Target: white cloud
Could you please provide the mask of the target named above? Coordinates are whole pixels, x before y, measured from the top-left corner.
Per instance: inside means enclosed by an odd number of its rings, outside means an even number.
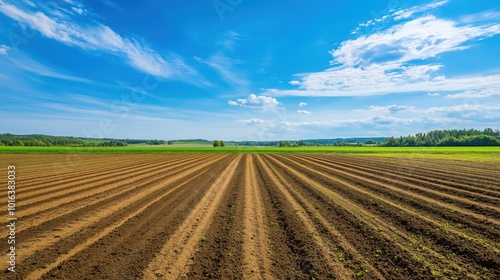
[[[311,112],[304,110],[298,110],[296,111],[300,114],[304,114],[309,115],[311,114]]]
[[[25,3],[34,8],[37,6],[32,2],[28,0],[24,0]]]
[[[300,102],[299,105],[299,107],[303,107],[307,106],[307,103],[303,102]]]
[[[60,79],[85,83],[91,84],[95,84],[97,82],[86,79],[79,77],[66,74],[59,69],[55,69],[39,62],[19,52],[16,56],[10,56],[4,61],[8,63],[7,65],[13,69],[19,68],[25,71],[29,72],[29,76],[37,75],[38,76],[42,76]]]
[[[186,76],[192,77],[198,75],[195,70],[189,67],[179,58],[172,55],[170,58],[166,58],[153,50],[143,42],[133,38],[122,37],[107,26],[97,23],[92,26],[78,24],[74,19],[68,19],[65,15],[50,17],[40,11],[34,12],[30,12],[22,10],[13,5],[4,2],[0,0],[0,12],[22,24],[28,25],[32,29],[37,30],[43,35],[48,38],[56,40],[70,46],[76,46],[89,51],[100,51],[117,55],[124,58],[130,65],[136,69],[145,73],[164,78],[169,78],[182,79]],[[67,3],[74,5],[81,5],[68,0]],[[82,8],[77,6],[77,10]]]
[[[462,45],[471,39],[490,37],[500,33],[500,24],[494,24],[479,26],[459,26],[453,21],[449,20],[439,19],[433,16],[425,16],[400,24],[394,26],[386,30],[352,40],[344,41],[339,48],[332,50],[333,62],[346,66],[366,65],[372,63],[380,63],[386,61],[397,62],[402,63],[418,59],[424,59],[433,57],[441,53],[465,49],[469,46]]]
[[[101,0],[101,2],[105,4],[107,6],[111,8],[119,8],[119,6],[114,2],[110,0]]]
[[[442,0],[444,1],[440,1],[427,4],[419,6],[415,6],[408,9],[405,9],[397,11],[392,14],[392,17],[396,20],[400,20],[409,18],[413,16],[414,14],[423,12],[432,9],[439,7],[447,3],[449,1],[447,0]]]
[[[447,52],[463,50],[470,47],[467,43],[500,34],[500,24],[496,23],[476,26],[470,25],[462,26],[451,20],[440,19],[433,16],[425,16],[398,24],[387,29],[353,39],[342,42],[339,47],[331,51],[333,67],[320,72],[306,73],[295,75],[301,77],[300,89],[292,90],[267,89],[264,94],[279,96],[362,96],[425,91],[455,91],[477,89],[479,85],[483,87],[498,85],[500,81],[500,75],[494,75],[482,77],[474,76],[456,77],[448,78],[439,73],[444,66],[440,63],[425,63],[426,59],[432,58]],[[435,6],[443,2],[435,2]]]
[[[214,69],[222,78],[226,83],[235,87],[242,88],[248,87],[249,83],[243,75],[243,74],[235,69],[235,64],[241,63],[240,61],[231,59],[225,56],[221,53],[219,53],[209,57],[208,59],[202,59],[198,57],[194,58],[199,62],[207,65]]]
[[[263,125],[268,126],[270,123],[270,121],[260,119],[253,118],[246,120],[241,120],[237,122],[242,123],[246,125],[253,126],[261,126]]]
[[[480,98],[485,98],[493,96],[497,96],[500,95],[500,87],[496,87],[498,88],[490,88],[475,90],[469,90],[459,93],[446,95],[445,98],[450,99],[454,99],[467,98],[471,99]]]
[[[457,125],[459,127],[462,125],[476,125],[482,122],[495,123],[500,121],[500,105],[490,106],[492,105],[478,104],[474,105],[466,104],[446,107],[435,107],[420,109],[410,106],[413,115],[401,117],[387,116],[382,115],[383,111],[376,111],[375,115],[357,118],[335,119],[327,119],[302,122],[298,122],[283,120],[274,122],[260,119],[254,119],[243,121],[243,123],[269,129],[276,127],[287,127],[288,129],[309,128],[347,127],[358,129],[377,129],[382,127],[403,128],[410,126],[418,126],[426,129],[437,126]]]
[[[0,45],[0,55],[7,55],[7,53],[10,48],[8,46],[4,45]]]
[[[300,85],[300,81],[294,80],[293,80],[289,82],[289,84],[294,85]]]
[[[258,96],[254,94],[250,94],[247,98],[241,99],[237,99],[236,101],[230,100],[228,102],[229,105],[235,106],[239,106],[253,108],[258,108],[264,110],[272,110],[277,109],[279,104],[280,104],[275,98],[262,95]]]
[[[243,36],[240,34],[234,31],[229,31],[223,34],[224,38],[224,39],[216,43],[219,45],[221,45],[230,50],[234,48],[236,46],[236,42],[242,40],[243,40]]]
[[[383,11],[380,13],[388,13],[380,17],[369,20],[363,23],[360,23],[356,29],[351,32],[351,34],[355,34],[362,33],[366,34],[368,30],[368,27],[378,27],[378,25],[384,26],[388,25],[390,20],[399,21],[403,20],[408,19],[416,15],[441,6],[447,3],[449,0],[442,0],[444,1],[439,1],[409,8],[395,11],[392,9],[388,11]],[[389,3],[389,6],[394,4]],[[396,4],[400,4],[397,1]]]
[[[430,92],[426,94],[429,96],[434,96],[432,97],[439,96],[441,95],[438,93],[432,93]]]
[[[241,120],[239,123],[254,127],[260,135],[271,135],[270,139],[277,139],[293,135],[301,135],[297,138],[316,137],[359,136],[378,135],[382,136],[411,134],[438,129],[473,127],[495,127],[500,121],[500,104],[495,105],[483,104],[462,104],[452,106],[430,107],[419,108],[411,106],[374,106],[367,110],[341,110],[334,113],[330,111],[318,112],[308,117],[308,121],[299,121],[292,115],[269,119],[264,118]],[[391,114],[390,108],[398,110],[403,108],[403,114]]]
[[[81,15],[85,12],[84,11],[82,8],[72,7],[71,9],[77,13]]]
[[[423,110],[423,112],[430,113],[443,113],[466,112],[472,112],[470,111],[479,112],[495,112],[495,110],[497,114],[500,114],[500,104],[495,105],[479,104],[462,104],[460,105],[451,106],[443,107],[433,107]]]
[[[392,114],[402,111],[410,111],[415,110],[415,107],[413,106],[403,106],[395,105],[392,105],[388,106],[371,106],[370,105],[369,110],[379,112],[388,112]]]
[[[460,17],[458,21],[462,23],[473,23],[483,21],[498,21],[500,18],[500,11],[493,11],[489,10],[487,11],[483,11],[478,13],[467,15]]]

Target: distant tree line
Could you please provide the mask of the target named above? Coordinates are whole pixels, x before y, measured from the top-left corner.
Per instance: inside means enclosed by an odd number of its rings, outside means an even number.
[[[276,145],[279,147],[299,147],[306,146],[305,142],[302,140],[298,141],[278,141],[280,142]]]
[[[117,140],[111,140],[109,141],[102,142],[96,145],[99,146],[114,147],[119,146],[127,146],[128,144],[126,142]]]
[[[80,139],[72,137],[51,136],[34,134],[35,135],[15,135],[8,133],[0,134],[0,146],[85,146],[86,142]]]
[[[168,145],[174,144],[173,143],[173,141],[155,140],[134,139],[133,139],[103,139],[106,140],[116,140],[124,142],[128,144],[138,144],[157,145],[162,145],[168,143]]]
[[[174,141],[154,140],[122,139],[102,138],[85,138],[65,136],[53,136],[37,134],[27,135],[16,135],[8,133],[0,134],[0,146],[64,146],[83,147],[106,146],[126,146],[129,144],[136,144],[161,145],[167,143],[168,145],[172,145]]]
[[[361,146],[365,144],[370,145],[374,145],[387,139],[386,137],[353,138],[352,138],[344,138],[322,139],[306,139],[298,141],[243,141],[235,142],[234,141],[235,145],[244,146],[276,146],[280,147],[319,146]],[[300,143],[298,142],[303,141]]]
[[[165,144],[165,141],[163,140],[149,140],[144,142],[146,143],[144,144],[153,145],[161,145]]]
[[[468,129],[456,130],[436,130],[425,133],[418,133],[414,136],[409,135],[405,137],[404,136],[398,137],[400,138],[391,137],[378,145],[383,146],[457,146],[500,146],[500,131],[489,128],[482,130]]]

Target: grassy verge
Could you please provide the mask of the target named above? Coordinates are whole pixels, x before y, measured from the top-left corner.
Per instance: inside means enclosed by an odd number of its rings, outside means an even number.
[[[31,147],[9,146],[0,146],[0,154],[59,154],[78,153],[101,154],[139,154],[137,153],[152,154],[187,153],[340,153],[363,154],[379,154],[385,156],[389,156],[397,154],[411,154],[415,155],[419,154],[428,155],[456,155],[461,156],[465,154],[472,154],[500,156],[500,147],[297,147],[293,148],[265,147],[226,147],[222,148],[204,147],[146,147],[142,146],[114,147]]]

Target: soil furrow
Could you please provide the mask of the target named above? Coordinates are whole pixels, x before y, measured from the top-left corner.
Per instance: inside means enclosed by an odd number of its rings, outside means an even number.
[[[444,181],[459,183],[464,183],[470,185],[478,185],[478,187],[491,184],[494,190],[500,190],[500,185],[498,181],[494,180],[495,176],[491,175],[496,174],[500,177],[500,173],[496,170],[489,171],[483,174],[482,167],[478,166],[471,168],[464,168],[448,166],[446,163],[437,163],[430,159],[423,161],[416,161],[412,159],[406,159],[392,158],[386,159],[382,158],[374,160],[370,160],[367,156],[342,156],[343,159],[348,159],[347,162],[361,162],[362,164],[375,169],[381,169],[388,171],[400,171],[404,174],[415,176],[422,175],[431,178],[445,179]],[[335,156],[336,159],[341,157]],[[467,176],[462,175],[467,174]]]
[[[247,279],[257,277],[263,279],[269,278],[271,262],[268,256],[268,243],[264,220],[262,213],[264,209],[262,204],[260,191],[256,181],[257,180],[254,163],[252,155],[246,155],[245,180],[244,184],[245,188],[244,219],[243,244],[243,254],[245,262],[243,266],[243,276]]]
[[[230,181],[235,172],[241,157],[239,154],[231,163],[218,179],[210,187],[206,194],[199,203],[174,234],[170,238],[144,272],[145,279],[166,278],[175,279],[186,274],[190,259],[194,253],[195,249],[212,217],[212,216]]]
[[[161,167],[151,170],[143,171],[140,176],[128,176],[111,184],[104,184],[100,183],[90,189],[86,189],[84,184],[83,189],[71,195],[62,195],[51,200],[46,200],[38,202],[32,203],[30,208],[23,207],[18,211],[19,215],[27,225],[26,228],[32,227],[40,224],[42,218],[49,218],[55,215],[60,216],[69,212],[73,212],[82,207],[88,207],[100,203],[109,197],[137,188],[145,183],[153,180],[160,175],[164,175],[167,171],[170,176],[188,169],[210,160],[208,157],[206,160],[185,163],[165,169]],[[39,209],[43,206],[43,211]]]
[[[297,215],[320,248],[324,257],[332,267],[336,278],[341,279],[353,278],[356,272],[364,271],[368,270],[372,278],[377,279],[385,279],[362,255],[360,255],[357,251],[322,215],[318,213],[316,209],[311,205],[309,201],[291,187],[284,187],[289,183],[278,173],[272,167],[265,163],[260,156],[257,157],[259,164],[275,186],[279,188],[295,210]],[[352,271],[341,262],[336,260],[333,256],[344,253],[353,259]],[[318,226],[314,220],[318,221],[320,225]]]
[[[143,201],[148,202],[147,198],[152,199],[154,193],[162,190],[165,185],[171,185],[188,176],[202,170],[209,171],[212,164],[222,158],[219,156],[206,163],[192,167],[182,172],[175,175],[167,174],[163,174],[159,177],[119,196],[119,197],[107,199],[78,211],[49,220],[36,227],[21,231],[15,236],[23,240],[19,248],[19,254],[16,259],[21,261],[30,257],[37,252],[41,252],[46,248],[64,239],[76,235],[78,239],[82,234],[82,228],[89,232],[94,232],[95,224],[108,218],[116,215],[122,209],[139,201]]]
[[[149,261],[153,259],[155,254],[160,251],[162,245],[197,204],[208,188],[205,184],[216,180],[219,173],[226,168],[229,158],[205,169],[192,176],[188,172],[177,181],[158,185],[147,191],[147,195],[142,199],[130,204],[115,217],[111,216],[95,225],[85,238],[78,237],[84,242],[69,251],[66,255],[62,255],[54,261],[31,275],[35,279],[42,274],[44,279],[65,279],[69,278],[82,279],[110,279],[119,277],[119,279],[135,279],[140,278]],[[67,243],[74,244],[74,240]]]
[[[174,167],[181,166],[196,160],[192,159],[185,159],[178,161],[161,161],[155,162],[149,165],[145,165],[149,168],[135,167],[133,164],[123,171],[115,173],[116,172],[108,172],[108,174],[102,177],[95,177],[87,178],[83,177],[73,180],[69,183],[60,184],[56,183],[51,184],[56,186],[46,189],[46,192],[43,188],[39,190],[33,191],[33,195],[24,195],[21,191],[20,196],[24,197],[21,202],[20,206],[24,206],[23,209],[26,209],[56,198],[60,198],[77,194],[83,190],[91,190],[94,188],[98,188],[107,184],[111,184],[125,180],[131,177],[138,177],[147,172],[152,172],[164,169],[164,168],[174,166]]]
[[[335,187],[335,191],[329,188],[320,190],[329,192],[333,195],[340,191],[343,195],[348,195],[350,201],[345,200],[345,203],[350,204],[360,213],[367,216],[369,222],[377,221],[376,225],[382,226],[384,230],[390,229],[394,232],[400,231],[392,225],[397,225],[409,232],[403,235],[407,239],[410,234],[415,235],[423,235],[426,239],[433,240],[432,247],[440,248],[439,251],[447,252],[451,250],[456,254],[446,257],[471,270],[475,270],[480,274],[484,267],[487,275],[494,275],[498,273],[496,267],[499,267],[500,259],[495,253],[495,245],[491,242],[487,240],[472,238],[456,229],[448,226],[446,223],[440,223],[431,218],[421,215],[414,210],[406,208],[372,193],[368,192],[362,188],[335,177],[317,171],[313,169],[300,164],[294,163],[303,171],[308,171],[305,173],[316,174],[324,178],[325,182],[336,182],[340,184]],[[442,258],[437,252],[426,247],[426,252],[432,252],[435,256],[435,262]],[[372,200],[380,202],[373,204]],[[302,178],[305,180],[311,180],[306,177]],[[337,194],[337,199],[341,199],[338,193]],[[413,224],[408,222],[413,220]],[[356,215],[355,211],[351,214]]]
[[[498,236],[498,230],[500,227],[500,221],[496,218],[500,210],[494,210],[488,211],[491,206],[468,202],[476,206],[472,208],[473,212],[465,210],[471,208],[465,199],[446,200],[443,203],[435,199],[436,192],[430,190],[422,194],[410,190],[414,189],[421,190],[422,188],[408,184],[404,182],[389,181],[396,184],[385,184],[381,181],[388,181],[382,177],[363,173],[363,177],[355,174],[360,172],[351,169],[351,173],[335,169],[322,168],[323,165],[319,163],[314,163],[305,159],[300,160],[306,163],[313,164],[319,171],[350,181],[360,181],[363,188],[377,194],[398,202],[398,204],[406,204],[408,208],[419,209],[420,213],[424,211],[436,217],[440,217],[440,220],[447,220],[466,225],[476,232],[478,230],[495,241]],[[396,186],[400,185],[404,187]]]
[[[368,171],[369,172],[377,172],[380,174],[386,174],[393,177],[396,177],[410,181],[430,183],[434,183],[440,186],[446,187],[450,190],[460,191],[461,190],[472,195],[479,194],[486,198],[491,197],[498,199],[500,196],[500,192],[493,189],[489,189],[485,187],[476,187],[469,184],[463,184],[464,180],[466,181],[470,173],[461,173],[464,174],[468,174],[467,176],[462,176],[460,182],[449,181],[450,170],[448,173],[444,173],[438,178],[434,178],[419,169],[419,174],[415,174],[407,170],[406,165],[403,171],[401,167],[395,168],[392,166],[387,166],[382,163],[372,164],[367,164],[363,159],[365,158],[343,158],[334,157],[336,158],[313,156],[308,156],[308,158],[317,160],[326,163],[335,164]],[[448,180],[443,180],[443,176]]]

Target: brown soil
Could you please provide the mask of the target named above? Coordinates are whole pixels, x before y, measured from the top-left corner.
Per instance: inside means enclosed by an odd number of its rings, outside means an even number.
[[[500,167],[486,163],[432,159],[407,159],[344,155],[101,155],[0,155],[0,162],[16,165],[16,273],[7,272],[7,262],[2,260],[4,271],[2,279],[357,279],[500,279]],[[8,245],[6,239],[0,243],[0,251],[8,252]],[[5,238],[8,234],[5,218],[2,226]],[[5,194],[1,199],[2,206],[8,204]],[[6,185],[6,176],[1,176],[0,183]]]

